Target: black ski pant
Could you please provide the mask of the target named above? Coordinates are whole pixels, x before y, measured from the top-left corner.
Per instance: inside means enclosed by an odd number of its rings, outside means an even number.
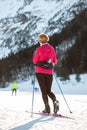
[[[12,95],[13,95],[15,91],[15,97],[17,93],[17,89],[12,89]]]
[[[48,103],[48,96],[53,100],[57,99],[56,98],[53,92],[51,92],[51,88],[53,79],[53,76],[49,74],[36,73],[36,75],[40,88],[42,93],[42,97],[45,105],[46,104]]]

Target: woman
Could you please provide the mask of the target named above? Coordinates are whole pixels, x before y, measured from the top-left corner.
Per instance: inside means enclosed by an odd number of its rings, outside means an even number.
[[[33,56],[33,62],[36,66],[35,70],[37,79],[42,93],[42,97],[45,105],[45,110],[44,108],[43,113],[50,113],[50,108],[48,98],[48,96],[52,99],[54,107],[54,113],[57,113],[59,109],[59,103],[56,99],[56,97],[52,91],[51,93],[51,89],[53,78],[53,64],[57,63],[56,62],[56,56],[54,48],[48,43],[49,39],[48,35],[44,34],[40,34],[38,35],[38,39],[40,46],[41,47],[36,48],[35,54]]]

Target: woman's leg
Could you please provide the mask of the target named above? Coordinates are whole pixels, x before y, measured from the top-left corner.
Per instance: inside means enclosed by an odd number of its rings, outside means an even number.
[[[53,100],[57,99],[56,98],[55,94],[51,91],[52,84],[53,78],[53,76],[51,75],[46,75],[45,77],[46,87],[47,91],[47,95]]]
[[[46,88],[47,86],[45,80],[45,75],[43,74],[37,73],[36,75],[40,88],[42,93],[42,97],[45,104],[49,103],[48,102],[47,89]]]
[[[56,98],[55,94],[52,92],[51,91],[52,83],[53,79],[52,75],[46,75],[45,80],[47,88],[46,86],[47,90],[47,92],[48,96],[52,99],[54,107],[54,113],[57,113],[59,110],[59,103]]]
[[[40,88],[42,93],[42,97],[44,102],[45,108],[43,111],[43,113],[50,113],[50,107],[48,101],[47,91],[46,86],[45,78],[45,74],[36,74],[37,79],[40,86]]]

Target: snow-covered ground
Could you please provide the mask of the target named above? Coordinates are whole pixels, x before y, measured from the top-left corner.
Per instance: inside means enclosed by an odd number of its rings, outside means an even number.
[[[53,91],[55,92],[58,99],[60,103],[60,109],[59,114],[61,114],[64,116],[72,118],[73,119],[64,118],[60,118],[48,116],[35,115],[34,114],[32,118],[31,115],[29,112],[26,111],[31,111],[32,97],[32,92],[31,94],[32,88],[31,81],[18,83],[18,87],[19,87],[18,91],[17,96],[11,96],[11,90],[9,85],[9,87],[4,89],[0,89],[0,130],[86,130],[87,128],[87,85],[86,81],[87,77],[87,74],[83,74],[85,75],[81,75],[81,82],[79,83],[78,84],[75,80],[75,76],[73,75],[72,74],[71,79],[69,82],[63,83],[58,79],[58,81],[62,89],[65,94],[66,99],[73,113],[71,115],[69,112],[61,94],[60,93],[57,85],[56,84],[55,80],[54,78],[53,87]],[[35,92],[34,105],[34,111],[37,112],[41,110],[43,110],[44,105],[43,104],[40,91],[36,91],[38,92]],[[51,101],[50,99],[50,103],[52,111],[53,111],[53,106]],[[36,82],[36,87],[38,87],[37,80]]]

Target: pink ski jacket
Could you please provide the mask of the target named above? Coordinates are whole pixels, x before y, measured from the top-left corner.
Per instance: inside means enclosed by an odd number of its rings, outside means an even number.
[[[36,64],[41,61],[46,61],[50,59],[51,59],[51,63],[54,64],[55,64],[57,59],[56,60],[56,55],[55,51],[53,47],[47,43],[42,44],[40,47],[37,48],[34,55],[33,56],[33,63]],[[35,72],[38,73],[49,74],[53,74],[53,69],[47,69],[37,66],[36,65]]]

